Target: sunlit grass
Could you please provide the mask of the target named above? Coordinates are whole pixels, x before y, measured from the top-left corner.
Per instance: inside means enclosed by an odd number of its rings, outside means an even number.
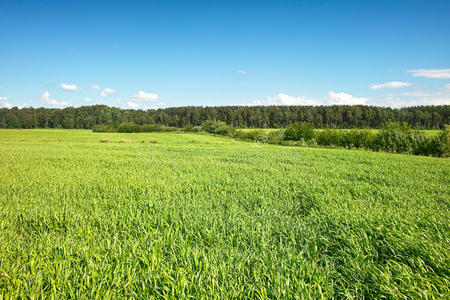
[[[315,149],[257,144],[200,134],[168,133],[140,134],[100,133],[78,130],[0,130],[0,294],[13,297],[100,298],[202,297],[230,298],[334,298],[346,297],[365,298],[448,298],[450,281],[449,252],[450,159],[336,149]]]

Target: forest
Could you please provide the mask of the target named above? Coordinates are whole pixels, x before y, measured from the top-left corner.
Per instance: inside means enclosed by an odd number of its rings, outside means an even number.
[[[122,123],[128,122],[140,125],[151,124],[157,124],[174,127],[197,126],[208,120],[222,121],[229,125],[240,128],[284,128],[290,124],[306,122],[314,125],[315,128],[381,128],[384,124],[392,122],[405,122],[415,129],[440,129],[449,123],[450,105],[432,106],[419,106],[396,109],[394,108],[358,105],[354,106],[345,105],[321,106],[229,106],[208,107],[193,106],[144,110],[123,109],[104,105],[92,105],[94,106],[71,107],[62,109],[50,108],[0,108],[0,128],[92,128],[96,125],[110,125],[117,126]]]

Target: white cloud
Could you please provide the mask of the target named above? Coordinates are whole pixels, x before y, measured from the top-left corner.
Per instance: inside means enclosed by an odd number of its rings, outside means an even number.
[[[46,91],[42,94],[41,99],[44,104],[45,104],[56,107],[64,107],[69,105],[69,102],[65,101],[58,101],[54,99],[50,98],[50,95],[48,91]]]
[[[98,85],[93,85],[88,89],[93,90],[99,90],[102,88]]]
[[[396,97],[387,97],[382,100],[377,102],[376,106],[386,106],[396,108],[416,106],[429,105],[450,105],[450,98],[444,98],[430,96],[430,97],[420,99],[416,99]]]
[[[245,106],[252,106],[273,105],[321,105],[320,101],[303,98],[296,98],[283,93],[281,93],[274,97],[267,97],[266,99],[260,100],[256,100],[246,104],[243,105]]]
[[[90,102],[93,101],[89,98],[84,98],[84,101],[86,102]]]
[[[73,84],[68,84],[62,83],[61,86],[62,89],[67,90],[76,91],[80,89],[75,85]]]
[[[380,84],[372,84],[370,87],[370,89],[375,90],[375,89],[392,88],[402,88],[411,86],[412,84],[408,82],[392,81],[393,82],[388,82]]]
[[[450,83],[439,87],[424,88],[409,92],[390,94],[383,98],[377,98],[377,99],[362,97],[356,97],[348,93],[342,92],[337,92],[329,91],[328,96],[318,100],[305,98],[305,97],[296,98],[283,93],[281,93],[274,97],[268,97],[262,100],[256,100],[249,103],[238,104],[244,106],[284,105],[369,105],[393,107],[404,107],[424,105],[450,105]]]
[[[330,90],[329,95],[327,101],[330,104],[335,105],[333,104],[340,105],[351,105],[364,104],[366,103],[368,99],[363,97],[355,97],[350,94],[342,92],[336,93]]]
[[[241,74],[246,74],[249,72],[242,70],[238,70],[237,72]]]
[[[116,92],[114,89],[109,88],[105,88],[101,93],[102,98],[103,97],[107,97],[107,96]]]
[[[141,90],[139,92],[131,97],[132,98],[134,102],[153,102],[157,101],[159,97],[157,94],[151,93],[147,93]]]
[[[373,104],[394,107],[403,107],[425,105],[450,105],[450,84],[445,85],[437,88],[432,88],[427,90],[423,89],[405,93],[395,95],[391,95]]]
[[[0,107],[12,108],[11,107],[13,106],[8,102],[8,98],[6,97],[0,97]]]
[[[408,72],[410,73],[415,77],[438,78],[443,79],[450,79],[450,69],[418,69],[416,70],[409,70]]]
[[[139,104],[131,101],[128,101],[127,104],[128,107],[133,108],[138,108],[139,106]]]
[[[147,104],[145,103],[140,106],[142,109],[146,110],[153,109],[151,110],[161,108],[167,105],[167,103],[163,102],[157,102],[159,103],[155,103]]]
[[[307,106],[314,105],[348,105],[365,104],[369,98],[362,98],[355,97],[350,94],[342,92],[337,93],[330,91],[327,97],[320,100],[310,99],[303,97],[295,97],[282,93],[279,94],[275,97],[268,97],[262,100],[256,100],[246,104],[242,105],[247,106],[277,105],[287,106],[292,105],[303,105]]]

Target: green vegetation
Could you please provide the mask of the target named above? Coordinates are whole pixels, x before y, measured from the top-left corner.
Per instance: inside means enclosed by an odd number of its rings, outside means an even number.
[[[409,107],[398,109],[391,108],[359,105],[307,106],[233,106],[211,107],[181,107],[151,110],[139,110],[114,108],[103,105],[77,107],[70,107],[62,109],[34,108],[0,108],[0,128],[68,128],[91,129],[96,125],[112,125],[116,127],[121,123],[132,123],[140,125],[149,124],[160,124],[165,126],[182,128],[188,126],[199,126],[206,121],[215,120],[224,122],[228,125],[241,128],[283,128],[295,123],[311,123],[316,128],[381,128],[385,123],[396,122],[406,122],[415,129],[440,129],[445,125],[450,123],[450,105]]]
[[[261,130],[265,132],[266,133],[268,133],[279,130],[280,129],[272,128],[255,128],[257,129],[251,128],[241,128],[238,130],[244,131]],[[429,130],[420,130],[420,132],[428,136],[435,136],[442,132],[440,131],[442,130],[433,129]],[[374,133],[379,133],[381,129],[363,129]],[[326,129],[317,128],[315,131],[317,133]],[[343,131],[349,131],[353,129],[343,129],[341,128],[338,130]]]
[[[85,130],[36,130],[0,130],[0,298],[152,298],[325,298],[448,298],[450,294],[450,225],[450,159],[349,150],[289,147],[257,143],[250,143],[203,134],[181,133],[95,133]]]
[[[213,121],[208,121],[204,123],[203,130],[210,133],[224,135],[243,140],[249,140],[284,145],[319,146],[348,148],[360,148],[375,151],[382,151],[394,153],[406,153],[410,154],[443,157],[450,157],[450,144],[449,129],[445,128],[438,134],[434,135],[411,129],[407,123],[388,123],[379,131],[370,130],[350,129],[352,130],[333,129],[315,130],[312,124],[306,123],[298,123],[289,125],[285,130],[271,131],[263,130],[259,129],[255,130],[235,130],[230,126]],[[208,128],[215,128],[214,126],[222,128],[220,132],[216,130],[208,130]]]
[[[315,136],[314,127],[312,124],[306,123],[297,123],[295,124],[290,124],[286,129],[284,133],[284,139],[287,140],[299,140],[303,139],[306,140],[310,140],[314,138]]]
[[[360,148],[375,151],[382,151],[394,153],[405,153],[417,155],[444,157],[450,156],[450,141],[448,128],[444,128],[439,134],[424,133],[418,130],[413,131],[407,123],[388,123],[381,130],[339,129],[332,129],[316,130],[312,124],[306,123],[298,123],[289,125],[285,130],[265,130],[261,129],[245,130],[235,128],[221,121],[207,120],[200,126],[194,127],[190,125],[183,128],[183,132],[205,132],[211,134],[226,136],[241,140],[293,146],[306,146],[315,147],[319,146],[349,148]],[[97,125],[93,127],[93,132],[113,132],[128,133],[151,132],[163,132],[180,131],[180,129],[159,125],[139,125],[132,123],[123,123],[116,127],[108,125]]]

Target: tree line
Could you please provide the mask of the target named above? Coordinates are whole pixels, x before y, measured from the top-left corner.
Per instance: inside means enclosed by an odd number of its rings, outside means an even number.
[[[199,126],[207,120],[217,120],[238,128],[284,128],[290,124],[308,122],[316,128],[380,128],[385,124],[391,122],[406,122],[412,127],[418,129],[437,129],[442,128],[449,123],[450,105],[432,106],[419,106],[397,109],[393,108],[358,105],[354,106],[345,105],[321,106],[232,106],[207,107],[194,106],[147,110],[135,110],[110,107],[103,105],[92,105],[94,106],[70,107],[62,109],[42,108],[0,108],[0,128],[92,128],[96,125],[109,125],[117,127],[121,123],[127,122],[140,125],[149,124],[158,124],[172,127]]]

